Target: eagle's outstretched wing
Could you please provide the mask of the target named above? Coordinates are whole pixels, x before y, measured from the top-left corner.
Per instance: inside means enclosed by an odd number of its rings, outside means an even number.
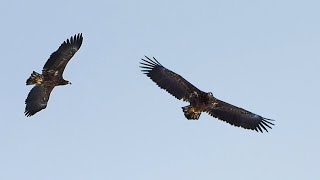
[[[58,50],[51,54],[50,58],[48,59],[43,68],[43,71],[51,70],[58,71],[58,72],[61,77],[66,66],[69,61],[79,49],[81,47],[83,39],[82,34],[82,33],[77,34],[79,35],[75,35],[69,39],[68,39],[62,43],[58,49]]]
[[[268,132],[268,128],[272,129],[271,125],[275,125],[269,121],[273,121],[275,120],[268,119],[253,113],[246,110],[227,103],[220,100],[216,99],[214,103],[210,104],[206,111],[210,115],[228,123],[235,126],[262,132],[264,130]]]
[[[145,62],[140,62],[141,65],[143,65],[139,67],[142,68],[142,72],[143,72],[161,88],[164,89],[179,100],[182,99],[185,101],[190,101],[190,94],[193,93],[202,93],[202,91],[201,91],[179,75],[167,69],[163,66],[153,57],[153,60],[145,56],[147,58],[141,60]]]
[[[48,100],[49,100],[50,94],[54,87],[55,86],[49,86],[45,84],[41,84],[33,87],[29,93],[27,98],[25,101],[26,106],[25,111],[25,115],[28,117],[33,115],[41,110],[46,108]]]

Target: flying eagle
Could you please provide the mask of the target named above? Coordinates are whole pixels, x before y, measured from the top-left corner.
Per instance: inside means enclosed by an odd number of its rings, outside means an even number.
[[[268,128],[272,129],[271,125],[275,125],[269,121],[274,121],[253,113],[241,108],[222,101],[214,97],[212,93],[210,92],[207,93],[200,90],[194,86],[186,80],[181,76],[164,67],[153,57],[153,60],[145,56],[147,58],[141,60],[144,62],[140,62],[143,74],[144,73],[161,88],[165,90],[178,99],[181,100],[181,99],[190,103],[188,106],[182,107],[185,117],[190,120],[198,120],[201,114],[201,112],[205,112],[212,116],[228,123],[235,126],[253,130],[263,132],[264,130],[268,132]]]
[[[51,54],[51,55],[43,67],[42,74],[36,73],[38,72],[33,71],[30,77],[26,80],[26,85],[35,85],[31,90],[28,95],[27,99],[25,101],[26,106],[24,114],[29,117],[42,110],[46,108],[51,92],[55,86],[66,85],[71,83],[63,78],[63,72],[66,66],[69,61],[80,48],[83,40],[82,33],[78,33],[80,34],[75,35],[69,39],[68,39],[61,44],[57,51]]]

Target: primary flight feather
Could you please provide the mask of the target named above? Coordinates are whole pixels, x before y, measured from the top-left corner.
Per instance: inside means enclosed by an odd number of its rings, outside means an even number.
[[[55,86],[66,85],[71,83],[63,78],[63,73],[65,68],[67,64],[74,55],[80,48],[83,40],[82,33],[80,33],[68,39],[61,44],[57,51],[51,54],[51,55],[43,67],[42,74],[40,74],[34,71],[33,72],[26,82],[27,85],[35,85],[31,90],[28,95],[25,101],[26,106],[25,109],[25,115],[29,117],[42,110],[46,108],[50,95],[50,94]]]
[[[155,58],[151,59],[145,56],[146,59],[142,59],[141,65],[142,71],[145,74],[161,88],[165,90],[172,95],[178,99],[181,100],[181,99],[190,103],[188,106],[182,107],[185,117],[190,120],[192,119],[195,120],[199,119],[201,112],[205,112],[212,116],[217,118],[230,124],[235,126],[253,130],[260,132],[267,131],[268,133],[268,128],[271,129],[273,124],[271,119],[265,118],[261,116],[241,108],[222,101],[214,97],[211,92],[207,93],[200,90],[186,80],[180,75],[175,73],[161,65]]]

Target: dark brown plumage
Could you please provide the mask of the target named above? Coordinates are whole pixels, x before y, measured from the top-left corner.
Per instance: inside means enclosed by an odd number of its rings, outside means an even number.
[[[165,90],[172,95],[178,99],[181,100],[181,99],[190,103],[191,104],[182,108],[184,114],[187,119],[192,119],[196,120],[200,118],[201,112],[206,112],[210,115],[228,123],[235,126],[253,130],[260,132],[267,131],[268,133],[268,128],[272,129],[271,125],[275,125],[269,121],[271,120],[258,115],[236,106],[227,103],[215,98],[211,92],[207,93],[200,90],[194,86],[182,77],[166,68],[159,63],[155,58],[151,59],[146,56],[145,55],[146,59],[142,59],[143,62],[140,62],[141,66],[143,72],[161,88]]]
[[[42,74],[40,74],[34,71],[33,72],[26,82],[27,85],[35,85],[31,90],[28,95],[27,99],[25,100],[26,106],[25,111],[25,115],[29,117],[42,110],[46,108],[51,92],[55,86],[66,85],[71,83],[63,78],[63,73],[66,66],[69,61],[74,55],[78,51],[82,44],[83,38],[81,33],[75,35],[69,39],[68,39],[62,43],[58,50],[51,54],[51,55],[43,67]]]

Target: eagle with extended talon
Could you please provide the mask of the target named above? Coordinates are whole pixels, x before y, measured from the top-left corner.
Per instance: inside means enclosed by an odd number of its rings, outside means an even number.
[[[159,63],[155,58],[151,59],[146,56],[145,55],[146,59],[142,59],[143,62],[140,62],[141,66],[143,72],[161,88],[165,90],[178,99],[181,100],[181,99],[190,103],[188,106],[182,107],[185,117],[190,120],[198,120],[202,112],[206,112],[210,115],[228,123],[235,126],[244,128],[254,130],[258,132],[268,131],[268,128],[272,129],[271,125],[275,125],[270,121],[275,121],[263,117],[236,106],[227,103],[215,98],[211,92],[207,93],[200,90],[194,86],[182,77],[166,68]]]
[[[83,40],[82,33],[80,33],[68,39],[61,44],[57,51],[51,54],[51,55],[43,67],[42,74],[36,73],[38,72],[33,71],[30,77],[26,80],[26,85],[35,85],[31,90],[28,95],[25,101],[26,107],[24,112],[27,117],[31,116],[42,110],[46,108],[50,95],[50,94],[55,86],[58,86],[70,84],[72,83],[63,78],[63,73],[66,66],[69,61],[80,48]]]

